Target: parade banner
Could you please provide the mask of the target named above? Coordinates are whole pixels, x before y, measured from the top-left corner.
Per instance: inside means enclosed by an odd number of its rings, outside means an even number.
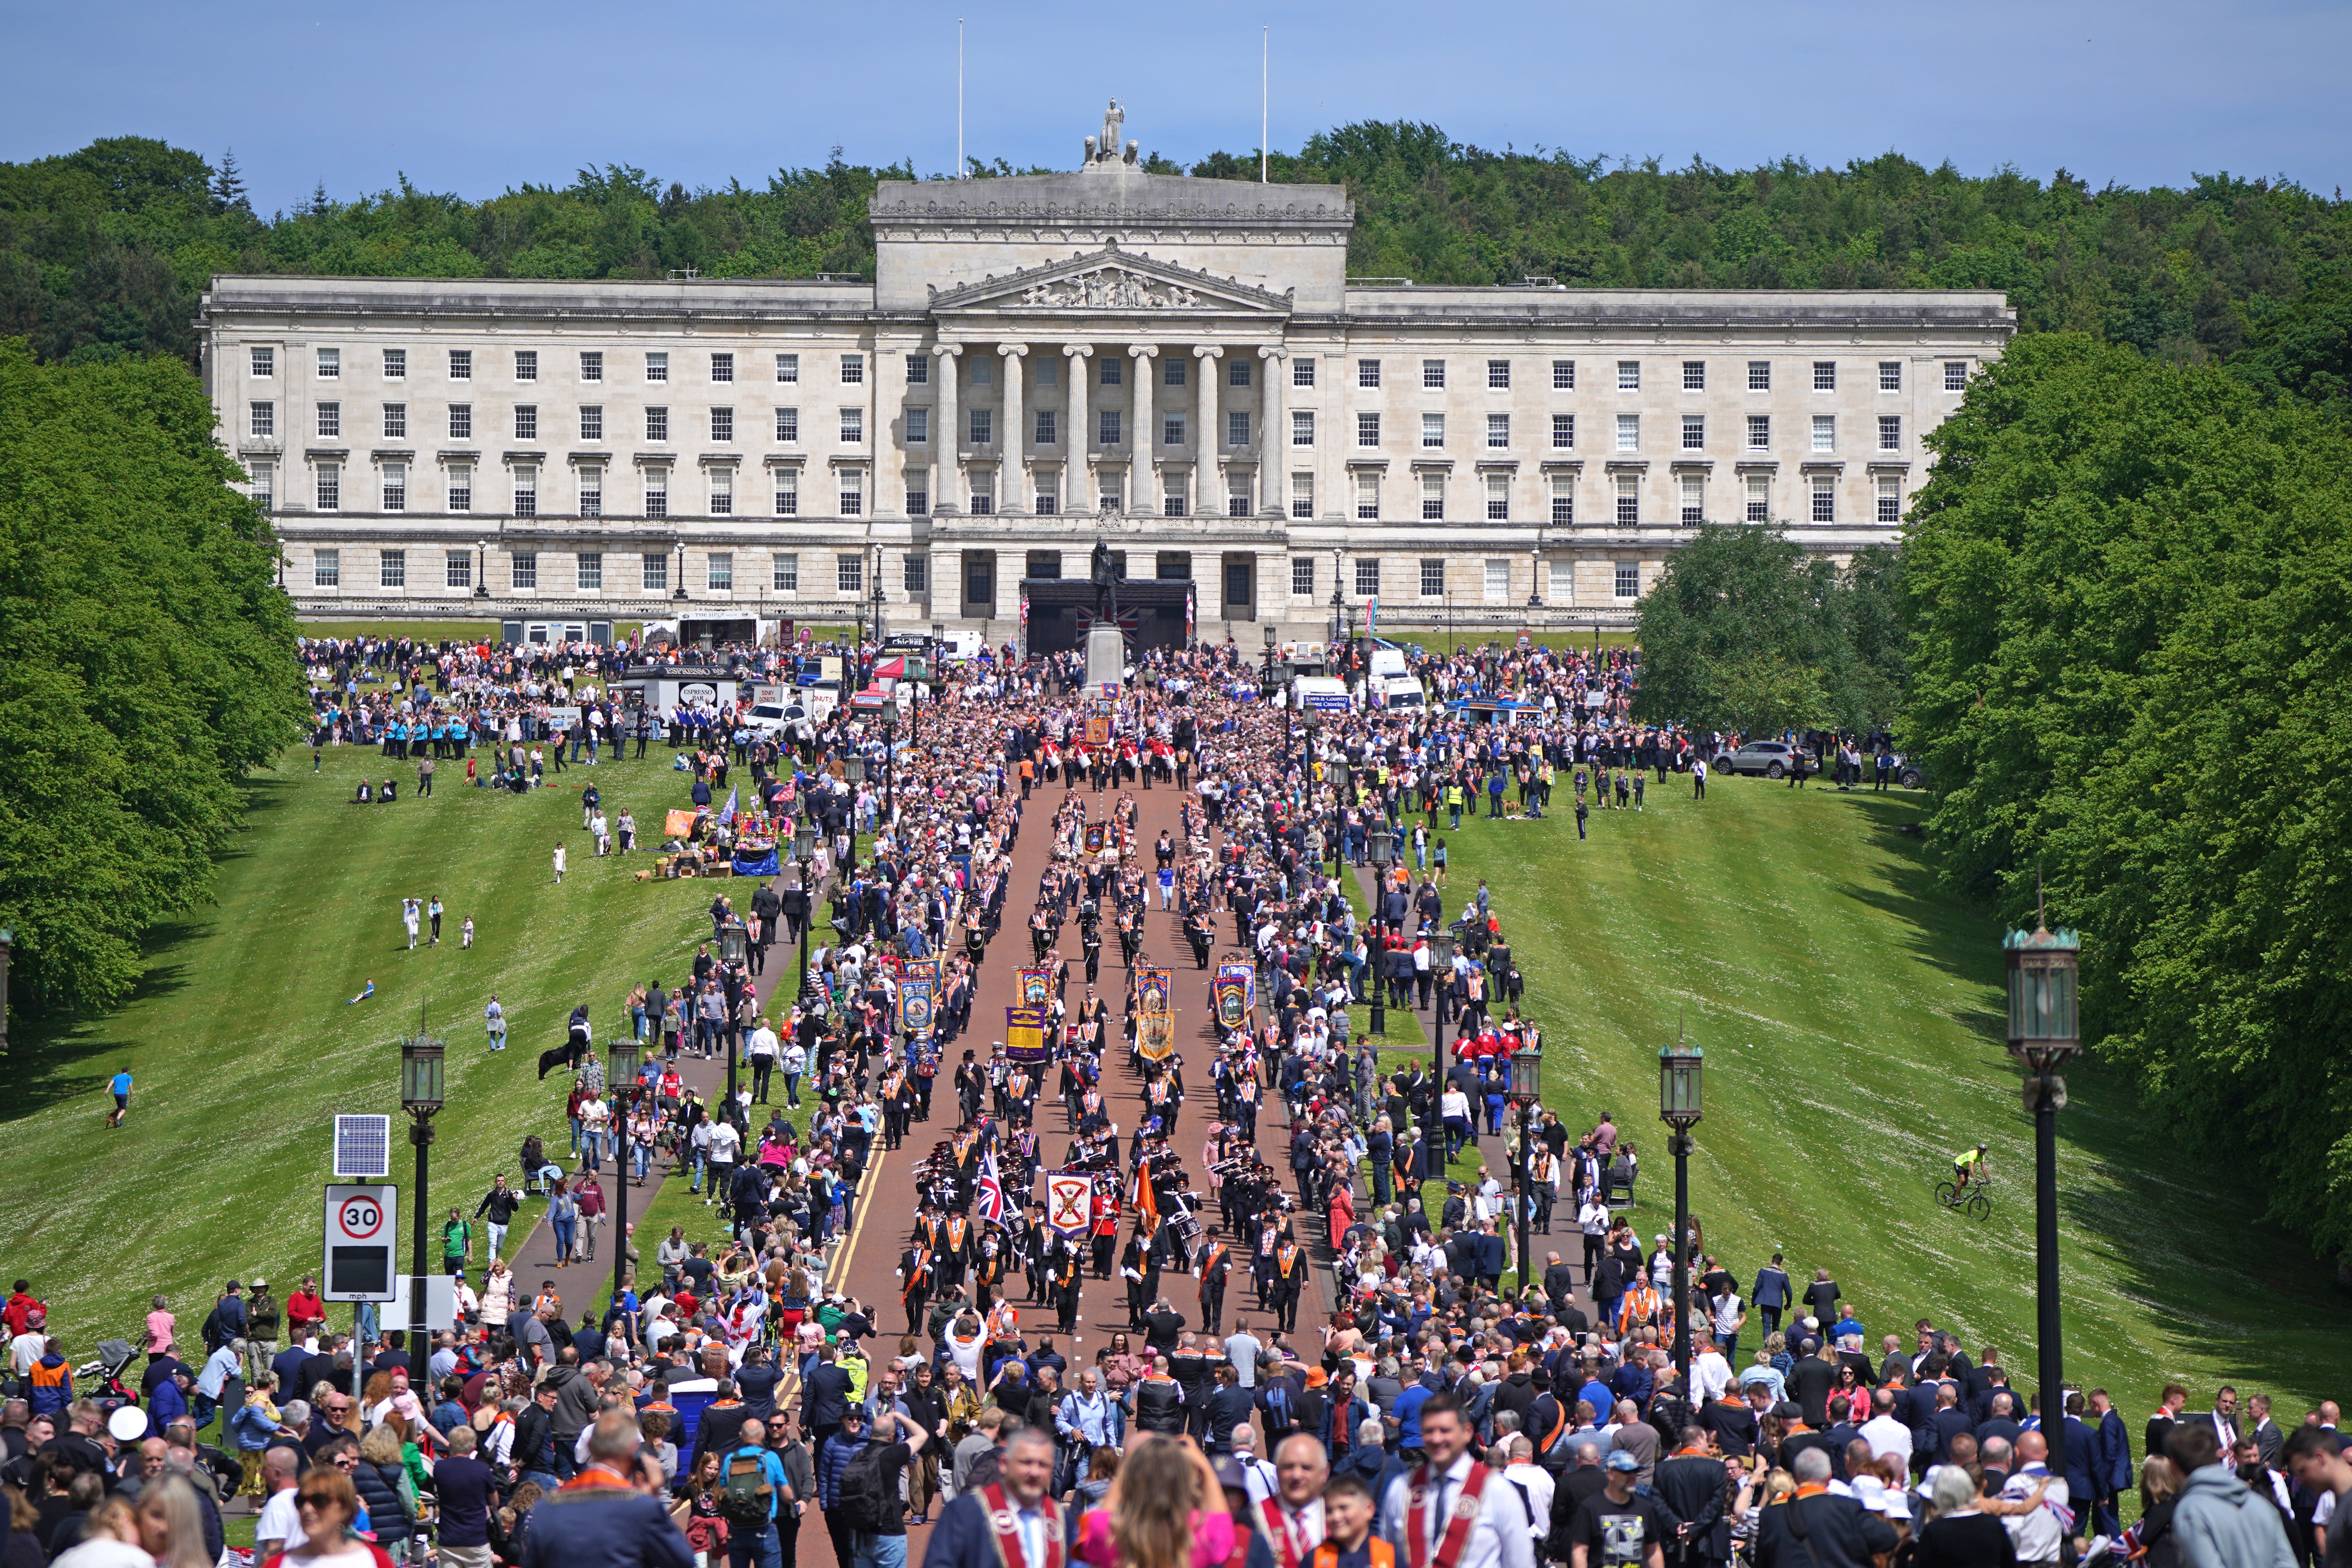
[[[929,982],[936,985],[942,980],[941,960],[934,956],[897,960],[895,972],[901,979]]]
[[[1094,823],[1087,826],[1084,835],[1085,851],[1090,855],[1101,853],[1105,847],[1108,829],[1108,825],[1101,823]]]
[[[1214,984],[1216,1015],[1221,1025],[1227,1029],[1239,1029],[1245,1026],[1254,1003],[1255,964],[1244,962],[1219,963]]]
[[[1022,967],[1017,972],[1017,994],[1020,999],[1019,1005],[1025,1008],[1042,1009],[1048,1004],[1052,989],[1051,971],[1043,967]]]
[[[1090,1230],[1093,1178],[1082,1172],[1055,1171],[1046,1173],[1046,1224],[1058,1234],[1071,1237],[1085,1237]]]
[[[902,978],[898,984],[896,996],[897,1029],[899,1034],[920,1037],[929,1035],[934,1024],[937,997],[937,985],[934,980]]]
[[[1111,721],[1108,717],[1097,716],[1086,720],[1085,738],[1088,744],[1097,747],[1108,745],[1110,740]]]
[[[1044,1065],[1053,1058],[1046,1038],[1044,1009],[1032,1007],[1007,1007],[1004,1054],[1009,1061]]]
[[[1145,965],[1138,971],[1138,1053],[1149,1062],[1165,1061],[1174,1051],[1174,1027],[1172,1011],[1172,973],[1163,966]]]

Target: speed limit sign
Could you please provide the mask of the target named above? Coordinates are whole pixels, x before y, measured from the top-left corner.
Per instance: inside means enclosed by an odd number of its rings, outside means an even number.
[[[394,1299],[394,1251],[397,1235],[397,1186],[388,1184],[331,1184],[325,1188],[324,1226],[323,1300],[340,1302],[388,1302]]]

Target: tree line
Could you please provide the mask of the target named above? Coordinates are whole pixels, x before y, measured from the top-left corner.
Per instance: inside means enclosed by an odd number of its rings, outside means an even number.
[[[214,442],[210,401],[183,365],[161,356],[102,364],[37,364],[22,340],[0,338],[0,914],[13,931],[12,1005],[106,1006],[127,997],[145,967],[142,944],[155,925],[208,900],[215,858],[238,821],[238,782],[299,737],[307,705],[290,604],[276,581],[278,545],[259,508],[229,487],[241,477]]]
[[[2000,289],[2018,308],[2022,330],[2083,331],[2168,361],[2198,363],[2238,353],[2269,318],[2352,263],[2352,211],[2290,183],[2203,174],[2179,187],[2093,189],[2062,169],[2047,184],[2006,168],[1976,177],[1890,153],[1827,169],[1793,158],[1749,169],[1604,161],[1547,149],[1493,151],[1454,142],[1431,124],[1360,122],[1325,132],[1268,160],[1274,182],[1343,183],[1358,208],[1349,270],[1435,284],[1516,284],[1538,277],[1572,287]],[[51,158],[0,165],[0,334],[26,336],[42,359],[167,353],[194,362],[196,297],[215,272],[442,277],[649,278],[687,267],[715,277],[872,276],[874,250],[866,205],[878,181],[917,178],[912,163],[781,168],[760,184],[690,189],[624,164],[582,170],[568,187],[526,184],[478,201],[398,185],[341,199],[320,188],[292,212],[257,213],[236,164],[149,139],[120,136]],[[1158,173],[1255,179],[1258,156],[1218,151],[1186,166],[1155,153],[1146,165]],[[1032,172],[971,159],[976,178]]]

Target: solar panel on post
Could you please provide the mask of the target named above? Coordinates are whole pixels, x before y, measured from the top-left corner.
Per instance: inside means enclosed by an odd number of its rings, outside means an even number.
[[[382,1180],[389,1175],[390,1142],[390,1119],[388,1115],[338,1115],[334,1119],[334,1175],[341,1180]]]

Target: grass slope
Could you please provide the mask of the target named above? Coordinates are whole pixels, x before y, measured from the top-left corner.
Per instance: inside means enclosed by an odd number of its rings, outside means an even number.
[[[697,880],[635,882],[651,856],[597,860],[582,826],[577,787],[596,781],[609,814],[627,803],[646,833],[658,833],[663,807],[685,804],[686,785],[663,752],[639,763],[567,771],[525,798],[463,786],[463,763],[441,763],[437,796],[379,806],[347,804],[361,776],[414,782],[414,766],[346,746],[313,778],[306,750],[288,752],[283,773],[248,785],[247,833],[220,866],[216,904],[158,935],[150,973],[132,1003],[110,1016],[47,1032],[20,1026],[1,1125],[14,1179],[0,1186],[0,1275],[32,1279],[78,1357],[102,1337],[130,1333],[154,1291],[168,1294],[188,1345],[225,1279],[265,1276],[282,1290],[320,1266],[320,1185],[331,1179],[331,1116],[341,1111],[393,1115],[404,1266],[413,1158],[398,1101],[398,1040],[424,1020],[447,1041],[446,1108],[435,1121],[431,1194],[436,1214],[462,1200],[467,1212],[533,1129],[560,1152],[566,1075],[535,1080],[537,1051],[562,1043],[569,1009],[586,1002],[601,1042],[621,1024],[620,1003],[633,983],[684,973],[715,890],[746,890]],[[447,909],[442,946],[406,952],[398,900],[440,894]],[[105,1079],[127,1062],[137,1079],[131,1115],[119,1131],[104,1128]],[[488,1054],[480,1010],[495,990],[509,1012],[510,1048]],[[565,885],[551,887],[551,851],[560,838],[570,849]],[[462,952],[457,931],[470,913],[478,945]],[[372,979],[373,998],[346,1004]]]
[[[1714,1252],[1744,1279],[1779,1246],[1795,1270],[1824,1267],[1853,1299],[1874,1339],[1928,1315],[1975,1348],[1993,1343],[2030,1386],[2034,1364],[2032,1126],[2005,1048],[2000,930],[1985,912],[1935,884],[1930,847],[1897,829],[1919,817],[1921,798],[1717,778],[1700,803],[1685,777],[1650,787],[1645,812],[1595,811],[1579,843],[1567,773],[1543,823],[1471,821],[1449,835],[1455,885],[1449,910],[1487,878],[1528,983],[1528,1013],[1547,1026],[1546,1101],[1580,1130],[1610,1110],[1641,1150],[1639,1229],[1646,1238],[1671,1226],[1672,1166],[1656,1115],[1656,1052],[1683,1025],[1706,1052],[1706,1113],[1691,1163],[1692,1204]],[[2258,1220],[2260,1195],[2237,1192],[2227,1152],[2183,1148],[2147,1123],[2130,1084],[2083,1062],[2058,1121],[2064,1347],[2070,1381],[2106,1387],[2136,1420],[2176,1378],[2200,1409],[2218,1382],[2273,1393],[2285,1426],[2319,1397],[2338,1397],[2352,1305],[2302,1243]],[[1945,1214],[1931,1197],[1956,1148],[1990,1143],[1997,1211],[1980,1226]]]

